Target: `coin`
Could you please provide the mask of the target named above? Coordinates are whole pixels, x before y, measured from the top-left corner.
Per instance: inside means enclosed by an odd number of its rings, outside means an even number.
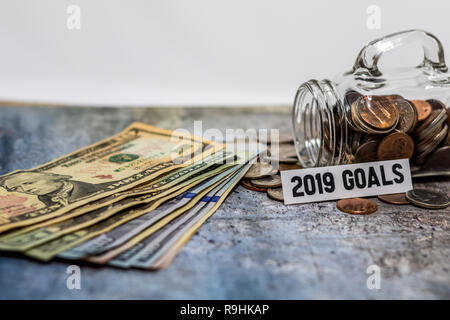
[[[377,211],[377,204],[373,201],[367,199],[359,198],[351,198],[347,199],[342,199],[337,202],[337,208],[341,211],[346,213],[360,215],[369,214],[373,213]]]
[[[424,146],[420,144],[419,148],[416,148],[416,153],[420,152],[419,153],[414,159],[414,163],[418,164],[422,164],[426,159],[427,156],[433,152],[444,139],[448,133],[449,129],[447,125],[448,124],[444,124],[442,130],[436,135],[433,138],[429,143]]]
[[[284,199],[282,189],[281,187],[277,188],[271,188],[267,189],[267,195],[271,198],[278,201],[284,202]]]
[[[432,107],[427,101],[421,100],[416,100],[418,99],[414,100],[411,100],[411,101],[415,107],[418,113],[418,121],[423,121],[428,118],[428,117],[431,113],[432,109]]]
[[[379,141],[377,140],[369,140],[358,148],[355,154],[355,159],[353,160],[357,163],[369,162],[376,161],[378,160],[377,149]]]
[[[428,118],[424,121],[416,128],[414,132],[414,136],[419,140],[420,140],[424,139],[435,131],[447,118],[447,113],[445,109],[440,109],[442,110],[433,110]]]
[[[399,120],[396,129],[402,132],[411,132],[414,128],[418,120],[417,112],[413,104],[404,99],[395,99],[394,103],[399,113]]]
[[[260,178],[274,174],[274,168],[268,163],[260,162],[256,162],[251,166],[247,172],[244,177],[247,179],[255,179]]]
[[[409,204],[409,203],[406,198],[405,193],[398,193],[394,194],[390,194],[382,195],[378,195],[378,198],[382,201],[391,204],[402,205]]]
[[[406,199],[411,203],[415,205],[423,208],[432,209],[438,209],[445,208],[450,205],[450,200],[447,195],[439,192],[423,189],[414,189],[406,192]]]
[[[253,179],[250,181],[253,186],[261,188],[272,188],[281,187],[281,179],[280,175],[274,175],[263,178],[257,179]]]
[[[360,119],[365,124],[375,129],[385,130],[394,127],[397,123],[399,118],[399,114],[394,104],[388,99],[384,96],[365,96],[358,99],[357,109],[357,113]]]
[[[242,185],[247,189],[254,191],[262,192],[266,192],[267,189],[265,188],[256,187],[249,182],[251,181],[244,179],[242,179],[241,182]]]
[[[378,160],[391,160],[398,159],[411,158],[414,152],[414,142],[410,136],[402,132],[396,132],[388,135],[382,139],[378,146],[377,152]]]

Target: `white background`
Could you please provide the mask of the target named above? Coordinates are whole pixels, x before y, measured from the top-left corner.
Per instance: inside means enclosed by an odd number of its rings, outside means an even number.
[[[446,52],[450,52],[450,1],[423,0],[403,1],[336,1],[196,0],[166,0],[156,1],[122,0],[53,0],[0,0],[0,99],[28,101],[104,105],[238,105],[291,104],[296,89],[301,82],[314,78],[332,78],[338,73],[350,69],[363,44],[380,36],[405,29],[418,28],[432,32],[443,42]],[[66,9],[71,3],[81,7],[81,30],[68,30]],[[381,8],[381,30],[367,29],[367,7],[374,4]],[[392,54],[394,63],[417,63],[421,55],[417,51],[409,60]]]

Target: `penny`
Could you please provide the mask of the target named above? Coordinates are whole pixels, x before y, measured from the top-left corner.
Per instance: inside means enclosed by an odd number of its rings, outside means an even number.
[[[388,99],[384,96],[365,96],[358,99],[357,109],[357,113],[362,121],[367,125],[375,129],[385,130],[394,127],[397,123],[399,118],[399,114],[394,104]]]
[[[402,99],[396,99],[394,103],[398,111],[399,115],[399,120],[396,129],[402,132],[411,132],[414,128],[418,120],[418,116],[415,108],[411,103],[406,100]]]
[[[373,213],[377,211],[377,204],[373,201],[367,199],[359,198],[351,198],[347,199],[342,199],[337,202],[337,207],[340,211],[351,214],[362,215],[369,214]]]
[[[274,175],[259,179],[253,179],[250,181],[253,186],[260,188],[272,188],[281,187],[281,179],[280,175]]]
[[[421,100],[411,100],[417,111],[418,115],[418,121],[423,121],[428,118],[428,117],[431,113],[432,109],[432,106],[427,101]]]
[[[411,203],[415,205],[423,208],[432,209],[438,209],[445,208],[450,205],[450,200],[447,195],[439,192],[423,189],[414,189],[406,192],[406,199]]]
[[[274,168],[268,163],[260,162],[256,162],[251,166],[247,172],[244,177],[247,179],[254,179],[261,178],[263,177],[272,175],[274,171]]]
[[[257,187],[251,184],[250,181],[246,180],[247,179],[242,179],[241,182],[242,185],[247,189],[254,191],[263,192],[267,192],[265,191],[268,189],[264,188]]]
[[[284,202],[283,192],[281,187],[279,188],[271,188],[267,189],[267,195],[271,198],[278,201]]]
[[[398,159],[411,158],[414,152],[414,142],[410,136],[402,132],[396,132],[388,135],[382,139],[378,146],[377,151],[378,160],[391,160]]]
[[[379,160],[378,159],[377,150],[379,141],[377,140],[369,140],[358,148],[355,154],[355,159],[353,160],[357,163],[370,162]]]
[[[394,194],[390,194],[382,195],[378,195],[378,198],[382,201],[390,204],[401,205],[409,204],[409,202],[407,201],[405,193],[398,193]]]

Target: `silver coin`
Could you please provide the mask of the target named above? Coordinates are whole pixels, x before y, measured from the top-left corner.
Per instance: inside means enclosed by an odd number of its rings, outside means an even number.
[[[263,178],[257,179],[253,179],[251,180],[251,184],[256,187],[263,188],[272,188],[281,187],[281,179],[280,175],[273,175]]]
[[[450,200],[447,195],[439,192],[422,189],[414,189],[406,192],[406,199],[411,203],[415,205],[423,208],[434,209],[438,209],[445,208],[450,205]]]

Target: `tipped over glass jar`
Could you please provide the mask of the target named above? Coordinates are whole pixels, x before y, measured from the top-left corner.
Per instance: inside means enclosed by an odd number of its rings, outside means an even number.
[[[450,148],[450,75],[447,71],[442,45],[436,37],[424,31],[418,30],[410,30],[393,34],[369,43],[360,52],[352,70],[337,77],[334,81],[326,80],[311,80],[301,85],[296,94],[293,110],[293,126],[295,145],[300,164],[304,167],[311,167],[363,162],[409,158],[415,170],[420,170],[420,166],[436,151],[446,147],[447,155]],[[378,68],[379,60],[383,53],[402,46],[417,43],[423,48],[424,56],[423,62],[418,66],[395,71],[384,75]],[[444,165],[450,167],[449,162]]]

